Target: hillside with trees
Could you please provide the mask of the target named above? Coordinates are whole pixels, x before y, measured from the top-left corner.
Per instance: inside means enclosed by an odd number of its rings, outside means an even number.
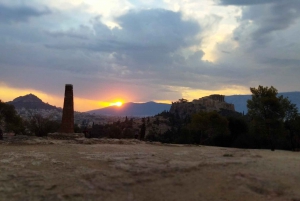
[[[101,125],[94,123],[91,125],[82,124],[81,127],[76,127],[76,132],[84,132],[87,138],[134,138],[149,141],[156,141],[164,143],[191,144],[196,144],[216,146],[244,148],[269,149],[299,150],[300,146],[300,118],[297,106],[289,98],[279,94],[276,88],[272,87],[267,87],[259,86],[256,88],[249,88],[252,94],[247,103],[248,114],[244,114],[222,108],[219,103],[214,100],[202,99],[211,107],[206,107],[199,105],[197,111],[192,111],[193,107],[182,107],[189,110],[184,115],[180,115],[174,110],[173,112],[165,111],[153,116],[142,118],[124,118],[124,120],[109,123]],[[17,114],[13,105],[0,102],[0,115],[1,129],[6,132],[13,132],[17,134],[22,134],[40,136],[45,136],[49,133],[57,131],[60,125],[60,120],[55,120],[36,114],[32,114],[28,119],[21,119]],[[176,102],[176,109],[181,108],[180,104],[189,106],[187,101]],[[35,101],[40,102],[39,100],[31,96]],[[220,98],[221,96],[211,96],[215,98]],[[227,107],[225,103],[220,104]],[[199,98],[198,102],[203,100]],[[20,99],[15,100],[17,103]]]
[[[226,113],[222,110],[216,111],[200,112],[192,114],[184,118],[166,111],[152,117],[142,119],[136,128],[139,128],[138,135],[130,135],[142,140],[157,141],[164,143],[193,144],[198,144],[216,146],[244,148],[267,149],[276,150],[274,149],[297,150],[300,148],[300,119],[297,106],[291,102],[288,98],[278,94],[277,88],[258,86],[257,88],[250,88],[252,95],[247,104],[248,110],[248,114],[244,115],[240,113]],[[118,130],[119,135],[115,135],[114,138],[122,138],[122,130],[126,129],[126,123],[120,122],[106,127],[108,128]],[[137,122],[132,122],[130,128]]]

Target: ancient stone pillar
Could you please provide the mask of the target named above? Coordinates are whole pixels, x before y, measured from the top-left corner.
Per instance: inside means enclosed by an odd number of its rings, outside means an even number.
[[[65,86],[65,90],[64,103],[63,110],[62,121],[61,126],[59,132],[64,133],[74,133],[74,112],[73,93],[73,85],[69,84],[66,84]]]

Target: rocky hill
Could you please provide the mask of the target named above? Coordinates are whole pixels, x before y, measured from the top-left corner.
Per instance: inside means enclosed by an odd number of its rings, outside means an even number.
[[[12,101],[8,102],[7,103],[15,106],[17,113],[24,119],[30,119],[33,115],[38,114],[46,118],[48,118],[52,120],[56,120],[60,121],[62,118],[62,108],[59,108],[43,102],[42,100],[33,94],[27,94],[29,95],[21,96],[16,98]],[[88,122],[97,122],[97,123],[101,122],[114,121],[109,119],[91,115],[91,114],[79,112],[74,111],[74,116],[75,124],[81,124],[83,121]]]
[[[221,95],[211,95],[209,96],[193,100],[192,102],[188,102],[188,101],[184,99],[180,99],[179,101],[172,103],[171,110],[170,108],[170,113],[180,117],[181,118],[185,118],[195,113],[202,112],[206,112],[215,111],[222,112],[227,114],[231,113],[235,114],[236,113],[234,108],[234,104],[226,103],[224,99],[225,96]]]
[[[32,109],[41,110],[39,109],[48,110],[62,110],[58,108],[47,103],[44,103],[41,99],[36,96],[32,94],[27,94],[29,95],[21,96],[16,98],[12,101],[7,102],[7,103],[12,105],[17,109],[23,109],[21,108],[28,109]]]

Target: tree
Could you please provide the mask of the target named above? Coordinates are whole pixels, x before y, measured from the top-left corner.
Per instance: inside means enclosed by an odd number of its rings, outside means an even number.
[[[214,112],[201,112],[193,115],[189,127],[192,131],[196,131],[198,140],[201,144],[214,144],[214,139],[217,137],[224,136],[229,134],[228,126],[228,122],[226,118],[221,116],[217,112],[213,111]]]
[[[298,108],[297,108],[296,104],[291,103],[291,101],[287,98],[282,97],[284,96],[279,96],[280,101],[282,109],[283,109],[284,113],[284,121],[290,121],[294,120],[299,116],[298,112]]]
[[[278,96],[278,90],[272,86],[270,88],[268,87],[258,86],[258,88],[249,88],[252,93],[252,98],[247,101],[248,113],[255,125],[253,126],[258,126],[263,133],[265,131],[269,138],[271,143],[271,149],[274,150],[275,148],[275,135],[279,130],[283,128],[283,122],[286,120],[290,120],[294,118],[298,115],[298,111],[296,105],[291,103],[288,99],[282,96]]]
[[[113,124],[109,126],[109,136],[107,137],[111,138],[115,138],[120,139],[121,137],[122,130],[121,129],[118,124]]]
[[[51,117],[43,117],[42,115],[38,114],[31,114],[30,118],[26,121],[25,122],[25,123],[30,135],[35,135],[39,137],[47,136],[48,132],[49,133],[57,132],[60,126],[60,122],[59,121],[51,120]]]
[[[298,150],[300,147],[300,116],[297,116],[296,118],[289,120],[285,121],[285,127],[288,131],[290,143],[291,145],[291,149],[294,150]]]
[[[246,120],[241,117],[237,118],[238,117],[227,117],[228,123],[229,121],[228,127],[230,131],[230,134],[232,138],[232,140],[234,140],[241,135],[244,134],[248,133],[249,127],[248,129],[248,125],[246,121]]]
[[[13,105],[10,105],[5,103],[0,100],[0,127],[4,127],[4,131],[8,132],[12,132],[11,131],[17,134],[23,132],[24,130],[24,128],[23,123],[21,118],[17,113]]]
[[[140,125],[140,140],[144,140],[145,135],[146,131],[145,118],[142,118],[142,125]]]
[[[256,89],[257,88],[250,88],[250,90],[252,94],[252,99],[247,101],[248,113],[249,116],[255,119],[260,119],[258,120],[266,121],[272,119],[277,119],[284,115],[282,111],[281,111],[279,99],[277,97],[278,92],[277,91],[272,85],[271,88],[260,86]]]
[[[183,99],[179,99],[178,102],[181,103],[187,103],[189,101],[187,99],[181,98]]]

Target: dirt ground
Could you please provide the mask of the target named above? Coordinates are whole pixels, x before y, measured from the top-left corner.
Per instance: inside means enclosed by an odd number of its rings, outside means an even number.
[[[23,143],[0,143],[0,200],[6,201],[65,200],[135,200],[139,201],[146,200],[170,200],[174,201],[189,200],[226,200],[230,201],[239,200],[273,200],[300,201],[300,156],[299,152],[237,149],[202,146],[152,144],[133,140],[103,140],[83,139],[75,141],[51,140],[42,139]]]

